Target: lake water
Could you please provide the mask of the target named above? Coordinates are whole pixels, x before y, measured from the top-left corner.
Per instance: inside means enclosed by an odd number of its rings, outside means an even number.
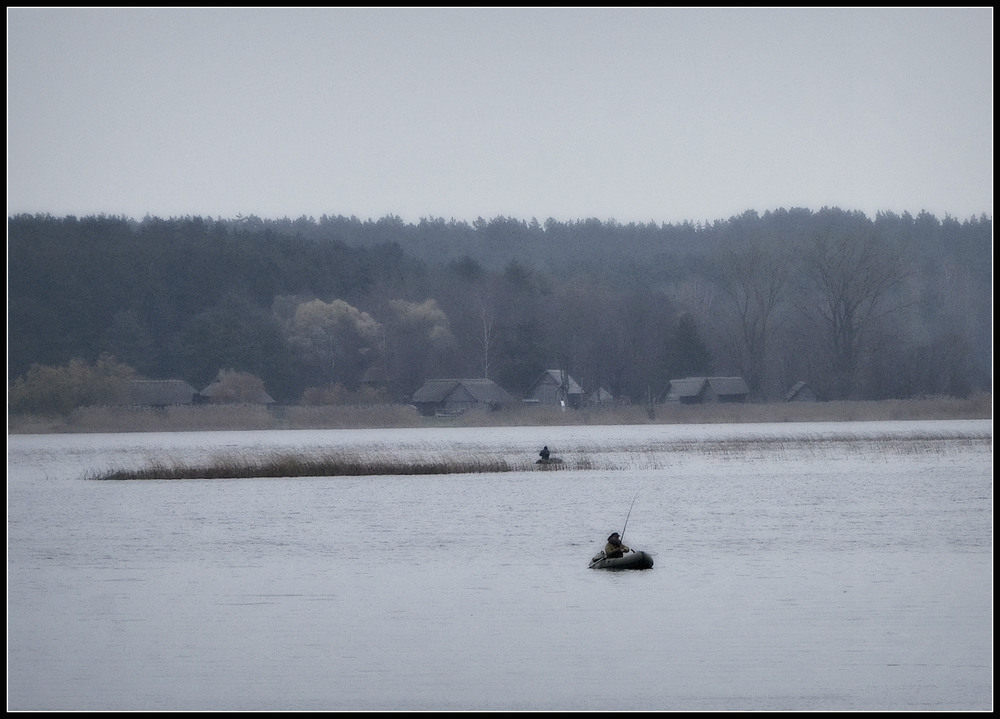
[[[722,425],[30,435],[8,436],[8,710],[991,710],[993,705],[992,421]],[[524,471],[465,475],[213,480],[94,481],[104,470],[288,452],[311,456],[335,450],[420,459],[460,455],[504,457]],[[605,572],[586,567],[611,531],[623,531],[625,543],[654,555],[650,571]],[[570,469],[539,472],[532,463],[543,443]]]

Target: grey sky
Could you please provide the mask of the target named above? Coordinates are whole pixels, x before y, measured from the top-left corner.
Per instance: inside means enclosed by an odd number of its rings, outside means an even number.
[[[464,220],[497,217],[680,222],[724,219],[744,211],[797,207],[919,213],[968,219],[993,208],[993,9],[574,9],[8,9],[8,214],[27,213],[234,217],[240,214],[276,217],[343,215],[375,219],[392,214],[412,223],[424,217]]]

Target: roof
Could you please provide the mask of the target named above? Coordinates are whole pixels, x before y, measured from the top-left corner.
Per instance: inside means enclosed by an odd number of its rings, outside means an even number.
[[[548,379],[557,386],[561,385],[564,373],[560,370],[556,369],[549,369],[544,371],[532,385],[532,388],[538,385]],[[567,383],[567,394],[584,394],[583,390],[577,382],[565,372]]]
[[[703,377],[690,377],[688,378],[670,380],[669,385],[670,394],[680,397],[688,397],[700,395],[707,378]]]
[[[196,391],[191,385],[182,380],[131,380],[128,385],[126,404],[157,406],[192,404]]]
[[[750,390],[748,385],[742,377],[737,376],[733,377],[710,377],[706,379],[717,395],[742,395],[749,394]]]
[[[692,377],[670,380],[669,387],[670,394],[677,397],[691,397],[698,396],[703,390],[706,384],[710,386],[716,395],[724,396],[741,395],[749,394],[749,387],[742,377],[736,376],[734,377]]]
[[[443,401],[448,394],[458,385],[459,380],[455,379],[438,379],[436,380],[427,380],[414,394],[411,401],[418,402],[438,402]]]
[[[484,402],[504,402],[513,401],[513,397],[505,390],[492,380],[486,379],[470,379],[468,380],[461,380],[461,383],[477,401]]]
[[[476,401],[485,403],[496,402],[513,402],[513,397],[493,380],[478,378],[472,379],[442,379],[428,380],[414,394],[411,401],[420,403],[427,402],[442,402],[459,386],[463,387]]]

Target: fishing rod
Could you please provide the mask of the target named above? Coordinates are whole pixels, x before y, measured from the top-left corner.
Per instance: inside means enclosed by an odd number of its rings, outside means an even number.
[[[637,491],[634,497],[628,513],[624,524],[623,529],[620,535],[620,539],[623,540],[625,535],[625,529],[633,507],[639,492],[641,489]]]

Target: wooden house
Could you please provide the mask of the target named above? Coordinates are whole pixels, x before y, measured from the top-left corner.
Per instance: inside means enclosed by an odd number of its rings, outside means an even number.
[[[488,379],[436,379],[427,381],[413,395],[411,402],[423,416],[455,416],[471,410],[495,411],[515,403],[514,397],[495,382]]]
[[[669,382],[666,400],[686,404],[737,403],[745,402],[749,396],[750,392],[749,387],[743,377],[689,377],[681,379],[676,379]]]
[[[580,385],[564,371],[553,369],[544,371],[530,386],[525,396],[526,403],[554,406],[566,406],[576,408],[582,406],[585,394]]]

